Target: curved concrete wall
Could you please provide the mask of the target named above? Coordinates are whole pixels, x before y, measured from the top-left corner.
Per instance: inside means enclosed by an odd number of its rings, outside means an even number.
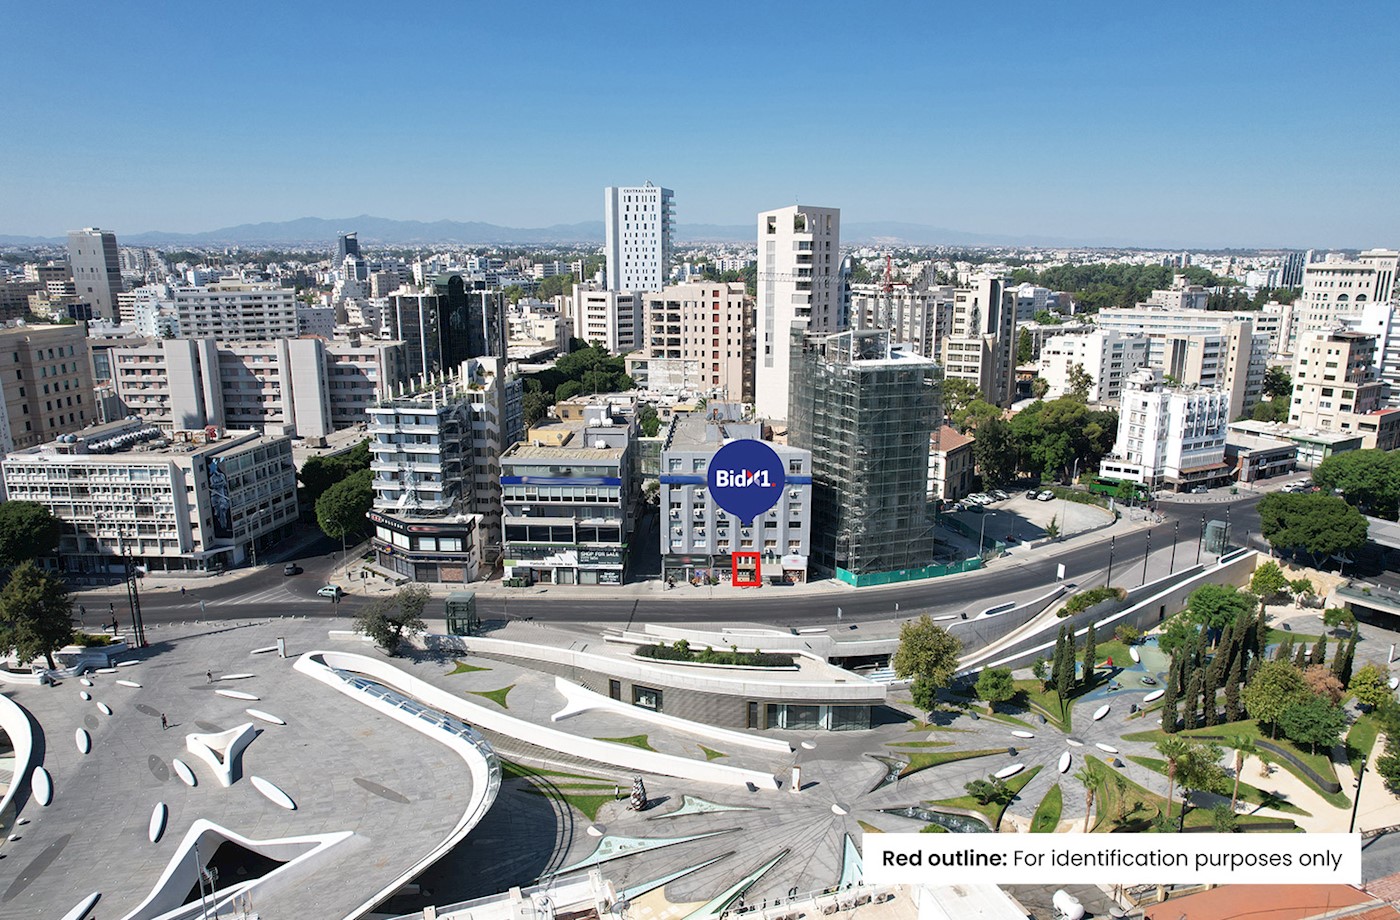
[[[13,778],[0,803],[0,816],[5,813],[32,774],[34,755],[34,725],[27,711],[7,697],[0,695],[0,726],[9,738],[14,751],[15,761]]]
[[[471,703],[380,660],[350,653],[319,651],[304,654],[294,666],[315,677],[315,668],[324,666],[310,659],[318,658],[330,667],[363,674],[471,725],[549,749],[625,769],[732,786],[754,785],[759,788],[775,789],[779,787],[777,778],[770,774],[679,757],[576,735],[530,722]],[[340,681],[331,673],[322,678]],[[503,643],[514,646],[520,643]]]

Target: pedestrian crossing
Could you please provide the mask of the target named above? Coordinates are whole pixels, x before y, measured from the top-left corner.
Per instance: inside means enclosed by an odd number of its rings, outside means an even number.
[[[201,600],[195,596],[195,592],[189,592],[186,596],[171,598],[175,602],[160,604],[164,609],[181,611],[196,614],[217,609],[225,613],[231,608],[269,605],[286,606],[326,606],[330,603],[326,598],[308,597],[295,594],[285,587],[278,586],[252,593],[206,601],[201,607]]]

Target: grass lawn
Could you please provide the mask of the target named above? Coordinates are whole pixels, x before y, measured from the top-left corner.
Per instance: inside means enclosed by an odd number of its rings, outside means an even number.
[[[508,708],[506,700],[508,693],[516,686],[512,684],[505,687],[489,691],[465,691],[466,693],[488,699],[504,709]]]
[[[1272,646],[1284,642],[1290,637],[1296,643],[1306,642],[1310,647],[1320,638],[1320,634],[1309,634],[1272,628],[1268,630],[1267,644]],[[1335,646],[1335,641],[1329,637],[1329,646]]]
[[[596,740],[621,744],[630,745],[648,751],[655,751],[656,749],[651,746],[646,735],[634,735],[632,736],[609,738],[596,738]]]
[[[1008,724],[1015,725],[1028,730],[1034,730],[1039,727],[1019,718],[1005,713],[996,712],[994,713],[980,713],[981,717]]]
[[[1348,757],[1354,772],[1367,760],[1375,744],[1379,729],[1379,725],[1371,714],[1365,714],[1360,716],[1347,733],[1345,740]]]
[[[911,748],[922,748],[945,747],[950,746],[955,742],[947,741],[917,740],[919,741],[896,741],[887,743],[886,747]]]
[[[1062,810],[1062,794],[1060,785],[1056,783],[1049,789],[1036,810],[1032,822],[1031,833],[1053,833],[1059,822]]]
[[[453,660],[456,666],[453,670],[448,672],[446,676],[492,670],[490,668],[477,666],[465,663],[459,660]]]
[[[533,786],[522,791],[567,804],[575,808],[591,821],[595,821],[599,810],[603,805],[616,799],[612,790],[595,792],[567,791],[557,788],[538,788]]]
[[[1314,753],[1282,738],[1271,739],[1261,731],[1256,720],[1242,720],[1236,722],[1180,731],[1178,735],[1186,737],[1197,737],[1203,735],[1221,736],[1221,745],[1227,747],[1230,736],[1242,735],[1258,740],[1265,740],[1293,754],[1324,778],[1336,778],[1330,758],[1324,753]],[[1325,793],[1287,761],[1279,758],[1268,758],[1298,777],[1336,808],[1348,808],[1352,803],[1343,793]],[[1123,740],[1154,742],[1166,736],[1160,729],[1123,735]]]
[[[884,833],[883,830],[862,820],[858,820],[857,823],[863,832],[868,833]]]
[[[1086,755],[1085,759],[1097,777],[1095,801],[1099,818],[1094,827],[1095,832],[1131,831],[1136,832],[1153,832],[1152,818],[1168,812],[1167,800],[1137,784],[1092,755]],[[1186,813],[1185,827],[1208,827],[1213,825],[1210,809],[1193,808]],[[1271,823],[1282,819],[1253,815],[1242,815],[1237,817],[1239,825]],[[1170,810],[1173,822],[1179,820],[1182,806],[1181,802],[1172,802]]]
[[[1062,719],[1059,699],[1053,690],[1042,690],[1040,681],[1034,679],[1013,681],[1018,693],[1014,701],[1025,705],[1033,711],[1038,711],[1057,727],[1066,732],[1071,731],[1072,714],[1068,706]]]
[[[913,719],[908,724],[906,731],[911,732],[927,732],[932,731],[961,732],[966,733],[968,729],[957,728],[946,726],[917,719]]]
[[[933,806],[944,806],[971,811],[981,816],[995,832],[999,827],[1002,816],[1008,806],[995,803],[982,804],[973,794],[930,802]],[[1006,786],[1016,794],[1038,774],[1042,767],[1037,765],[1005,781]],[[925,832],[933,832],[926,827]]]
[[[1127,667],[1133,665],[1134,663],[1128,651],[1127,645],[1116,639],[1110,638],[1106,641],[1096,641],[1096,650],[1097,664],[1101,663],[1108,659],[1112,659],[1115,667]],[[1082,660],[1082,648],[1080,654]]]
[[[604,778],[582,774],[564,772],[540,768],[533,768],[502,758],[500,762],[503,775],[509,778],[554,777],[602,784],[607,782]]]
[[[615,799],[616,782],[600,777],[529,767],[512,761],[501,759],[502,774],[507,777],[525,779],[529,783],[520,790],[529,794],[537,795],[574,807],[591,821],[596,819],[597,814],[602,805]]]
[[[698,745],[705,756],[707,761],[712,761],[719,758],[726,757],[727,755],[721,752],[709,748],[703,745]]]
[[[1252,804],[1265,806],[1283,812],[1310,817],[1310,813],[1289,802],[1279,799],[1252,785],[1241,781],[1239,785],[1239,799]],[[1133,755],[1128,755],[1127,759],[1165,776],[1167,772],[1165,760]],[[1230,776],[1228,787],[1221,795],[1229,795],[1233,790],[1233,776]]]
[[[910,754],[910,761],[900,773],[900,777],[906,777],[922,770],[931,768],[946,763],[1000,754],[1005,754],[1005,748],[992,749],[943,751],[918,752]]]

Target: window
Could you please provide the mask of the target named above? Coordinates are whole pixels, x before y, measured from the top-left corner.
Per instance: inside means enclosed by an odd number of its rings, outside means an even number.
[[[633,684],[632,697],[633,705],[659,712],[662,711],[663,695],[661,690]]]

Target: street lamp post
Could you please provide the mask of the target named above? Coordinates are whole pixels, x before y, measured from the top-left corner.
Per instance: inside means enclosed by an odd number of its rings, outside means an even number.
[[[1367,771],[1367,767],[1364,762],[1357,773],[1355,787],[1355,793],[1348,834],[1355,831],[1356,820],[1359,808],[1359,801],[1362,782],[1364,775]]]
[[[1151,530],[1149,529],[1146,534],[1146,541],[1143,562],[1143,571],[1141,584],[1145,585],[1147,580],[1148,558],[1149,558],[1151,541]]]
[[[1106,581],[1106,586],[1111,586],[1112,571],[1115,548],[1115,543],[1116,537],[1111,537],[1110,542],[1108,566]]]
[[[1196,564],[1199,565],[1200,563],[1203,544],[1205,523],[1205,516],[1203,513],[1201,516],[1200,530],[1198,536],[1198,547],[1196,560]]]
[[[1174,524],[1173,540],[1171,552],[1171,558],[1169,570],[1169,574],[1174,574],[1174,562],[1179,534],[1180,521],[1178,519]]]
[[[983,555],[985,551],[985,532],[987,519],[995,515],[995,512],[987,512],[983,514],[979,534],[979,556]]]

